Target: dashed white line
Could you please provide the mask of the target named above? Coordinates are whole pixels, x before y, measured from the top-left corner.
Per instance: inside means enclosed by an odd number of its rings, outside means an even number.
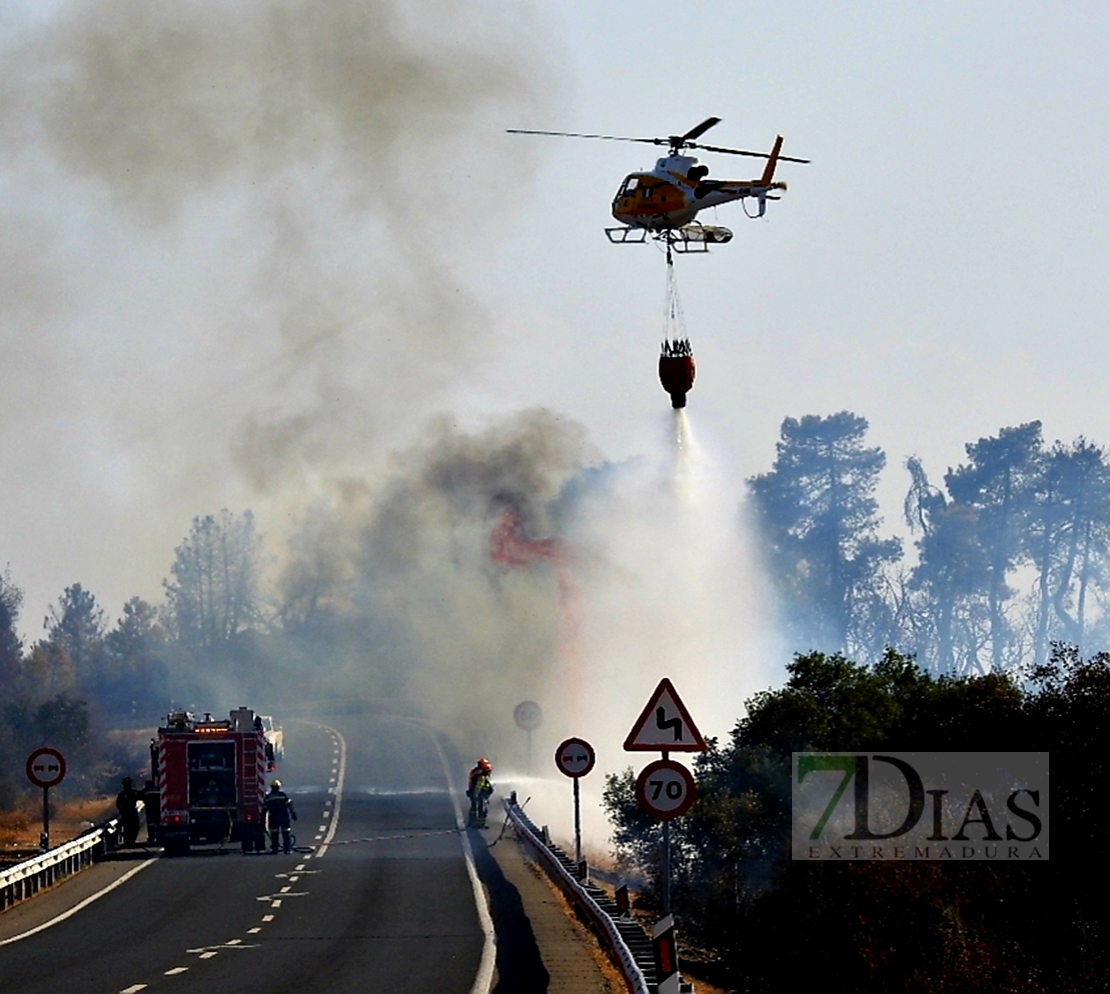
[[[274,899],[271,904],[271,908],[279,908],[282,903],[281,899]]]
[[[189,967],[178,966],[180,967],[175,967],[169,970],[165,971],[164,976],[174,976],[187,971]]]
[[[294,869],[298,871],[306,869],[305,868],[305,864],[303,863],[298,865],[297,865]]]
[[[218,951],[211,950],[200,954],[200,959],[209,959],[214,957],[218,955]]]
[[[291,884],[296,882],[299,880],[299,876],[295,875],[293,875],[288,877],[289,880]]]
[[[247,930],[249,934],[255,934],[261,931],[260,927],[256,926],[251,928]]]
[[[284,894],[289,892],[292,888],[289,886],[284,886],[280,889],[280,893]]]
[[[267,914],[262,917],[262,922],[269,922],[274,920],[275,916],[271,914]]]
[[[238,938],[228,940],[227,945],[234,945],[241,944],[242,940]]]
[[[120,994],[136,994],[148,986],[145,984],[136,984],[121,990]]]

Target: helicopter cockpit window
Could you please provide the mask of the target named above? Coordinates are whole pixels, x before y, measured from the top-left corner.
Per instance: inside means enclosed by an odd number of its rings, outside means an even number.
[[[636,188],[638,184],[638,178],[634,176],[626,179],[620,192],[621,197],[631,194]]]

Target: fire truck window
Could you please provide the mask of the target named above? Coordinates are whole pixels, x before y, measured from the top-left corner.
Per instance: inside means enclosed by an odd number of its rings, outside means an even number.
[[[233,807],[236,803],[235,764],[235,744],[231,742],[195,742],[188,745],[189,787],[189,802],[191,807]]]

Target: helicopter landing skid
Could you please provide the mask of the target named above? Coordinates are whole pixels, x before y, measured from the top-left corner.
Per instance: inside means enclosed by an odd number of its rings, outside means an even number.
[[[648,229],[629,226],[606,228],[604,230],[609,241],[614,244],[642,244],[646,242],[648,234]]]

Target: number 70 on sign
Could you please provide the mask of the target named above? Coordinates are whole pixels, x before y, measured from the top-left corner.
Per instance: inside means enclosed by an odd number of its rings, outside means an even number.
[[[650,816],[660,820],[669,820],[680,816],[688,810],[696,798],[696,783],[691,772],[681,764],[668,759],[654,762],[645,767],[637,779],[635,787],[636,800],[641,809]]]

